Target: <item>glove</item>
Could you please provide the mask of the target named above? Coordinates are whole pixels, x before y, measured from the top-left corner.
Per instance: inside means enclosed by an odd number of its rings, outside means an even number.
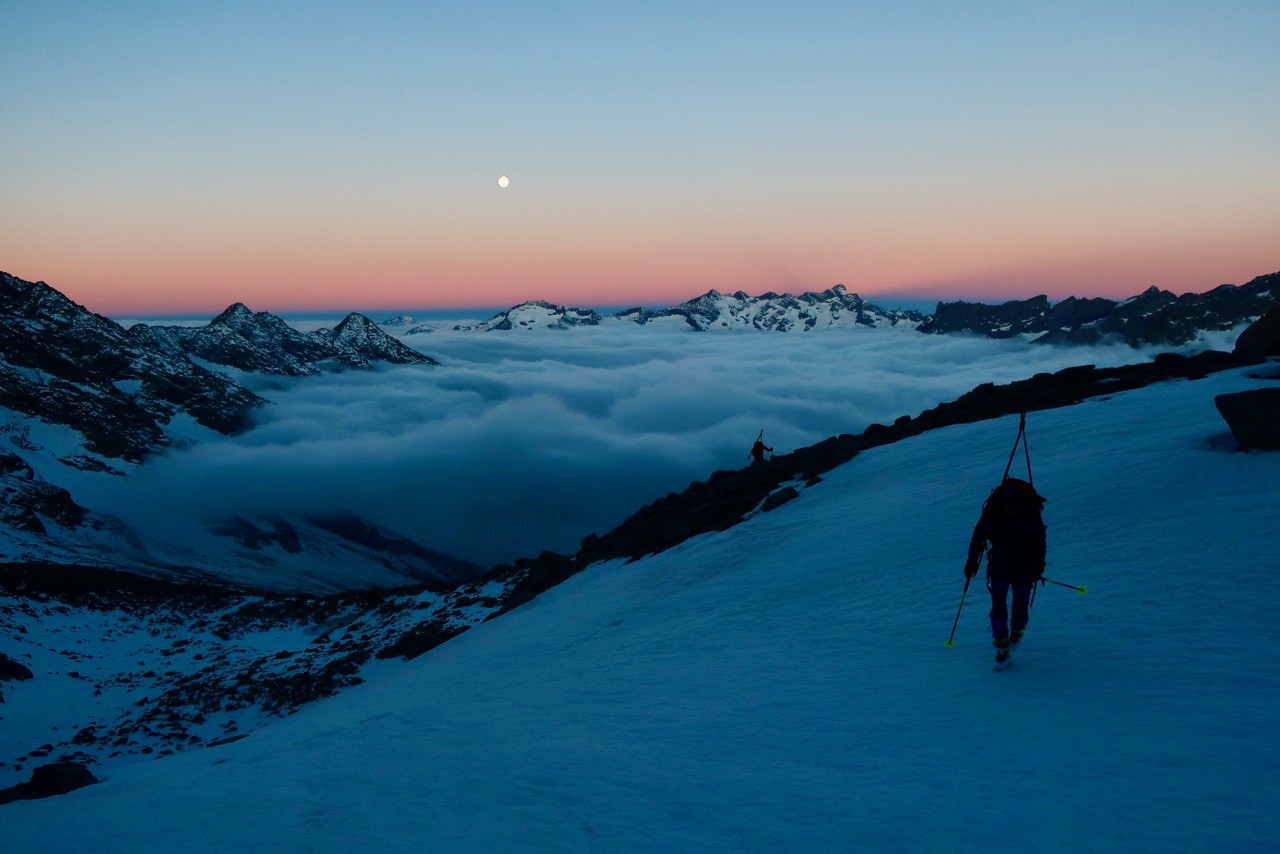
[[[971,561],[966,563],[964,570],[964,575],[967,580],[971,579],[976,576],[978,569],[977,563]]]

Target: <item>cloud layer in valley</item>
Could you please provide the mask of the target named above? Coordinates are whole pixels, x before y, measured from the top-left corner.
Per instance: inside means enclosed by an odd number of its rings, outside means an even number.
[[[91,504],[152,528],[240,513],[311,514],[354,513],[413,534],[433,548],[487,565],[548,549],[571,553],[585,534],[607,531],[646,503],[721,469],[744,466],[758,430],[779,453],[931,407],[986,381],[1004,382],[1081,363],[1113,365],[1150,357],[1128,348],[1056,348],[957,336],[930,336],[901,331],[835,330],[819,334],[719,333],[696,334],[614,326],[567,331],[473,334],[445,332],[405,338],[444,363],[440,368],[402,367],[291,380],[257,378],[255,388],[275,403],[259,411],[255,428],[240,436],[209,441],[154,461],[129,477],[99,486]],[[993,477],[998,473],[1004,448],[992,448]]]

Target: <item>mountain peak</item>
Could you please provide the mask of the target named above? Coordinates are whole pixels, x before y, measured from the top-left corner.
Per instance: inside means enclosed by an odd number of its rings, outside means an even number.
[[[210,325],[219,325],[233,323],[242,323],[248,321],[253,321],[258,315],[241,302],[236,302],[230,306],[210,321]]]
[[[415,320],[411,315],[401,314],[394,317],[381,321],[378,325],[383,326],[411,326],[415,325]]]
[[[335,334],[341,334],[345,330],[349,330],[376,331],[380,334],[385,335],[371,319],[366,316],[356,312],[352,312],[347,315],[334,329]]]

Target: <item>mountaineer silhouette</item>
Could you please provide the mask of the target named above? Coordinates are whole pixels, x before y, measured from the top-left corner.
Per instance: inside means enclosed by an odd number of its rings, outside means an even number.
[[[753,464],[762,463],[764,459],[765,452],[773,453],[773,448],[767,446],[762,442],[763,433],[763,429],[752,447],[750,453]]]
[[[996,665],[999,670],[1008,663],[1010,651],[1016,651],[1028,624],[1030,604],[1035,583],[1043,578],[1047,550],[1046,531],[1041,512],[1045,501],[1028,481],[1006,477],[985,502],[981,516],[973,531],[964,572],[966,579],[971,579],[977,574],[983,551],[987,550],[987,586],[992,598],[990,618],[993,643],[997,650]],[[1012,614],[1007,606],[1012,593]]]
[[[1088,589],[1045,578],[1046,536],[1042,513],[1046,499],[1035,490],[1026,431],[1026,415],[1024,411],[1020,417],[1017,435],[1000,483],[984,503],[980,517],[971,537],[964,569],[965,583],[951,634],[944,645],[951,648],[970,584],[978,572],[983,556],[987,557],[987,587],[992,599],[990,618],[993,643],[996,648],[995,670],[1004,670],[1020,643],[1029,620],[1029,610],[1034,600],[1035,583],[1047,581],[1085,593]],[[1027,470],[1027,481],[1008,477],[1019,443],[1023,447]],[[1009,594],[1013,599],[1012,618],[1009,612]]]

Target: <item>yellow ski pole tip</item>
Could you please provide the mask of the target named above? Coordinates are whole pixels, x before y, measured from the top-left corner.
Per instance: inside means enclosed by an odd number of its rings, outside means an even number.
[[[1088,593],[1088,587],[1086,586],[1080,586],[1079,591],[1081,595],[1084,595]]]
[[[949,648],[954,648],[954,642],[950,640],[944,642],[944,647]]]

